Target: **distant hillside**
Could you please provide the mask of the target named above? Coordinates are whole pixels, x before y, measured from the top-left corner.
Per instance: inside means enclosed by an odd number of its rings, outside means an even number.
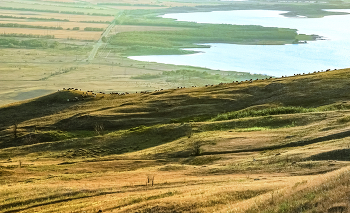
[[[220,113],[241,110],[249,107],[266,108],[280,106],[298,106],[308,108],[312,108],[334,104],[338,105],[348,100],[350,96],[348,92],[350,88],[349,79],[349,69],[339,70],[302,75],[285,78],[277,78],[248,81],[241,83],[232,83],[217,85],[208,85],[208,87],[201,87],[165,90],[148,93],[141,93],[122,95],[97,93],[95,99],[89,92],[89,97],[82,100],[81,96],[87,93],[77,90],[64,90],[45,96],[27,101],[3,106],[0,110],[0,129],[3,136],[6,130],[17,122],[20,129],[29,129],[35,127],[39,129],[59,129],[68,131],[75,130],[93,130],[96,122],[103,125],[106,130],[118,130],[145,125],[164,124],[176,121],[204,120],[215,116]],[[76,96],[80,101],[72,101]]]

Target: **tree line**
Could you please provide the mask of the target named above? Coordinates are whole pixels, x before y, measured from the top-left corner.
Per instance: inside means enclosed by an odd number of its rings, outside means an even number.
[[[61,27],[44,26],[40,26],[30,25],[14,23],[0,23],[0,27],[4,27],[19,28],[31,28],[46,29],[63,30],[63,28]]]
[[[69,22],[69,20],[67,19],[63,19],[51,18],[47,18],[31,17],[21,17],[17,16],[5,15],[0,15],[0,18],[6,18],[21,19],[31,19],[36,20],[51,21],[56,21]]]
[[[58,46],[58,42],[54,42],[50,44],[49,43],[47,40],[35,39],[24,40],[20,40],[12,38],[0,38],[0,46],[12,48],[22,47],[29,48],[54,48]]]
[[[104,28],[96,28],[90,27],[86,27],[85,29],[84,27],[84,31],[104,31]]]
[[[30,34],[14,33],[3,33],[1,34],[0,35],[2,37],[17,37],[32,38],[42,38],[49,39],[53,39],[56,37],[53,35],[36,35]]]

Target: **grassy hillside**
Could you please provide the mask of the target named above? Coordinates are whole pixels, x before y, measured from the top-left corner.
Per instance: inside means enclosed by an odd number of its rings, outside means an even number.
[[[0,212],[102,212],[345,212],[349,211],[349,199],[350,121],[349,83],[350,69],[344,69],[282,78],[264,79],[224,84],[136,93],[122,95],[74,90],[61,90],[46,96],[0,107]]]

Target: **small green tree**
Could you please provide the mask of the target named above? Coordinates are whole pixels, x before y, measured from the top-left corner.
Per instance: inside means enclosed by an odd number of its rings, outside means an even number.
[[[59,45],[60,44],[56,41],[52,43],[52,45],[51,43],[49,47],[52,48],[57,48]]]
[[[106,43],[107,42],[107,38],[104,36],[101,38],[102,42]]]
[[[18,123],[16,122],[13,126],[13,135],[16,140],[18,137]]]
[[[192,151],[192,156],[200,156],[202,151],[201,149],[201,145],[200,142],[196,142],[193,144]]]
[[[103,135],[104,133],[104,128],[103,124],[100,124],[96,123],[94,129],[96,134],[99,135]]]

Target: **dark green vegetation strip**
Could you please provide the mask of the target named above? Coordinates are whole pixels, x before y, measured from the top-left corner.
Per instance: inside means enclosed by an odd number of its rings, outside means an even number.
[[[5,15],[0,15],[0,18],[4,18],[17,19],[27,19],[36,20],[47,21],[49,22],[54,21],[69,22],[69,20],[67,19],[63,19],[51,18],[47,18],[31,17],[21,17],[17,16]]]
[[[67,50],[65,51],[74,50],[81,50],[80,46],[78,45],[73,45],[73,44],[69,46],[63,45],[63,44],[56,41],[48,40],[52,36],[46,36],[38,38],[34,36],[22,34],[16,34],[12,37],[18,37],[37,38],[35,39],[25,39],[19,38],[21,39],[11,38],[1,38],[2,35],[0,33],[0,46],[2,47],[15,48],[21,48],[25,47],[26,48],[49,48]]]
[[[175,7],[167,9],[167,13],[195,12],[204,12],[219,11],[242,10],[267,10],[290,11],[282,14],[287,17],[291,17],[304,16],[310,18],[321,18],[326,16],[335,15],[341,15],[348,14],[345,12],[334,12],[323,10],[326,9],[350,9],[350,4],[347,2],[331,1],[319,3],[319,2],[312,3],[305,1],[304,2],[300,1],[297,3],[284,3],[273,1],[255,3],[257,2],[244,1],[246,2],[241,2],[227,3],[215,5],[203,5],[195,7]]]
[[[116,46],[110,46],[110,48],[117,48],[126,55],[152,55],[175,54],[186,54],[193,53],[193,51],[182,50],[185,48],[205,48],[209,46],[197,45],[203,43],[220,43],[243,44],[259,44],[263,45],[268,44],[281,45],[285,44],[298,43],[299,40],[313,40],[318,36],[312,35],[299,35],[296,29],[269,27],[265,27],[253,25],[240,25],[218,24],[202,24],[191,22],[186,22],[176,21],[172,19],[166,19],[159,17],[160,11],[156,12],[152,10],[134,10],[120,13],[114,22],[118,25],[132,25],[155,26],[174,27],[174,30],[161,31],[145,31],[123,32],[117,34],[111,37],[110,44]]]
[[[259,110],[251,109],[247,109],[231,112],[220,114],[209,120],[212,121],[218,121],[234,119],[249,117],[254,117],[271,115],[286,114],[304,113],[308,112],[312,112],[319,111],[315,108],[314,108],[292,107],[288,106],[289,107],[284,107],[268,108]]]
[[[40,38],[53,39],[56,37],[53,35],[37,35],[31,34],[15,33],[2,33],[1,35],[0,33],[0,37],[16,37],[33,38]]]
[[[31,28],[46,29],[63,30],[63,28],[61,27],[56,27],[42,26],[28,25],[24,24],[10,23],[0,23],[0,27],[4,27],[19,28]]]
[[[297,42],[297,32],[293,29],[270,28],[259,26],[247,25],[249,26],[205,24],[198,24],[198,26],[193,28],[173,31],[157,31],[135,32],[125,32],[117,34],[111,38],[110,43],[119,47],[125,47],[125,55],[142,55],[165,54],[177,54],[192,53],[192,51],[188,51],[180,50],[183,48],[204,47],[200,45],[195,45],[198,43],[221,43],[244,44],[284,44]],[[309,40],[313,39],[310,35]]]
[[[51,44],[49,44],[49,42],[45,40],[39,39],[20,40],[15,39],[11,38],[0,38],[0,46],[8,47],[13,48],[17,47],[36,48],[55,48],[56,45],[58,45],[58,42],[54,42]]]
[[[253,117],[284,114],[294,114],[298,113],[317,112],[329,111],[338,110],[344,110],[348,109],[348,107],[343,105],[329,105],[331,106],[326,106],[314,108],[306,108],[302,107],[286,106],[269,108],[257,110],[258,109],[245,109],[237,111],[225,113],[220,114],[209,120],[212,121],[218,121],[236,119],[240,118]]]
[[[101,28],[95,28],[91,27],[88,27],[84,28],[84,31],[102,31],[105,29]]]

